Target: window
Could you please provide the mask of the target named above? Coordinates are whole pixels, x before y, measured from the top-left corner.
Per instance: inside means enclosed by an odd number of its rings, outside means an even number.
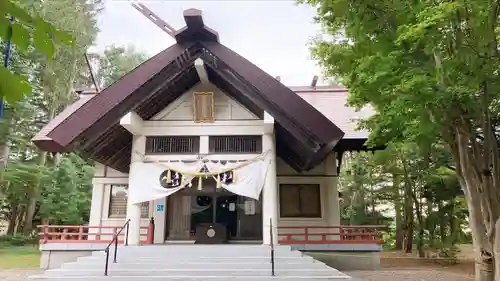
[[[150,136],[146,138],[146,154],[181,154],[186,153],[195,154],[199,153],[199,144],[200,136]]]
[[[262,135],[251,135],[249,136],[209,136],[209,152],[212,153],[262,153]]]
[[[128,191],[128,185],[111,185],[110,195],[109,210],[109,218],[125,218],[126,216],[127,205]],[[141,205],[141,218],[149,218],[149,202],[142,202]]]
[[[213,92],[195,92],[193,97],[194,103],[193,101],[194,120],[195,122],[206,123],[211,123],[215,121],[214,115]]]
[[[321,218],[320,184],[280,184],[279,188],[280,194],[280,217],[287,218],[287,217],[294,218]]]

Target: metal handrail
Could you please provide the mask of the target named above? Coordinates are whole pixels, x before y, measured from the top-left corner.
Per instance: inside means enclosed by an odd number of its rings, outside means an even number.
[[[271,253],[270,251],[271,257],[271,275],[274,276],[275,276],[275,251],[274,246],[273,231],[273,227],[272,218],[270,218],[270,241]]]
[[[106,256],[105,269],[104,276],[108,276],[109,256],[109,251],[111,246],[114,242],[114,254],[113,263],[117,263],[117,255],[118,241],[118,237],[125,228],[126,228],[125,246],[128,246],[128,242],[129,228],[130,219],[128,219],[125,223],[117,232],[113,237],[113,240],[109,243],[105,249]]]

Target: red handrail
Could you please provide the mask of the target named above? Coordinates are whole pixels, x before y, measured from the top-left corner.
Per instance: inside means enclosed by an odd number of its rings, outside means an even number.
[[[40,244],[57,243],[96,243],[107,244],[111,242],[114,236],[122,226],[95,226],[51,225],[38,225],[39,232]],[[149,226],[142,226],[140,233],[140,242],[144,244],[148,243],[148,234]],[[121,233],[117,236],[119,237],[118,242],[123,244],[125,234]],[[95,230],[95,232],[88,232],[91,230]]]
[[[279,226],[278,230],[279,243],[282,244],[383,244],[384,242],[381,237],[380,229],[385,228],[385,226],[367,225],[369,226],[342,226]]]

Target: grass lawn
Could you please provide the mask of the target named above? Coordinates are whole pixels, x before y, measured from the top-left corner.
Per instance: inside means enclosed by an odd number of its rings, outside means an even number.
[[[0,244],[0,269],[29,268],[38,268],[40,263],[40,252],[37,245],[17,246],[4,245]]]

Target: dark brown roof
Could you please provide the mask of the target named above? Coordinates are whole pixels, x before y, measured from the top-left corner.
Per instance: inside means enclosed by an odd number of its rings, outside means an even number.
[[[50,122],[33,140],[36,145],[45,150],[55,152],[74,150],[87,155],[97,161],[123,172],[127,172],[130,160],[131,148],[131,134],[119,125],[120,118],[130,111],[135,111],[143,120],[148,120],[200,81],[193,63],[198,57],[204,60],[210,81],[257,115],[261,115],[264,110],[275,118],[278,155],[297,170],[308,170],[324,159],[345,133],[307,102],[281,83],[244,58],[218,42],[218,34],[204,25],[199,11],[191,9],[184,13],[187,26],[176,34],[177,43],[142,64],[92,98],[73,108],[72,112],[56,117],[60,122]]]

